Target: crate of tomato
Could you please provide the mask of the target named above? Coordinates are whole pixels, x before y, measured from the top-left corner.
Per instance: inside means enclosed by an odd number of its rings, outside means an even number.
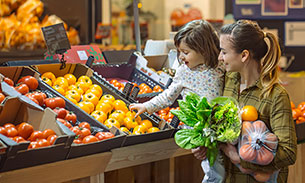
[[[54,112],[65,111],[66,115],[63,117],[57,117],[57,120],[72,130],[74,129],[73,133],[77,132],[75,139],[71,145],[71,149],[67,155],[67,158],[72,158],[101,152],[108,151],[113,148],[121,147],[122,144],[125,138],[125,134],[121,133],[112,133],[114,138],[108,139],[101,139],[95,136],[98,132],[103,133],[110,133],[108,128],[95,120],[65,97],[59,93],[53,88],[40,79],[38,73],[27,67],[1,67],[1,72],[4,76],[8,78],[12,78],[13,83],[17,83],[12,86],[7,88],[11,90],[9,93],[15,96],[19,96],[25,99],[30,103],[38,108],[51,108]],[[36,79],[36,89],[27,89],[31,92],[27,93],[23,93],[19,89],[16,95],[17,87],[21,85],[18,82],[25,77],[30,77]],[[90,129],[86,130],[78,125],[83,122],[90,124]],[[44,99],[40,100],[40,98],[36,96],[38,94],[46,95]],[[8,83],[2,82],[3,86]],[[76,127],[80,130],[75,131]],[[23,84],[27,82],[19,82]],[[80,140],[84,140],[84,144],[83,141],[79,142]],[[86,138],[85,136],[90,136]],[[90,131],[90,134],[87,132]],[[92,141],[96,140],[96,142]]]
[[[75,135],[63,125],[56,121],[56,115],[50,108],[42,109],[32,105],[24,98],[20,97],[11,97],[7,96],[0,106],[0,139],[7,147],[6,154],[3,159],[1,158],[0,172],[38,165],[63,160],[66,158],[70,150],[71,145]]]
[[[145,114],[141,115],[140,119],[135,122],[134,117],[135,113],[128,110],[129,103],[131,102],[126,99],[112,86],[101,78],[96,76],[91,69],[81,64],[67,64],[65,69],[60,70],[60,64],[53,64],[51,65],[41,65],[35,66],[35,70],[41,74],[40,79],[45,83],[50,83],[45,85],[63,94],[63,97],[97,122],[109,128],[114,126],[118,129],[117,132],[122,132],[128,135],[124,141],[123,146],[128,145],[158,140],[171,137],[173,130],[170,126],[166,124],[159,119],[152,115]],[[74,150],[72,145],[71,152]],[[83,91],[78,92],[79,89]]]
[[[134,86],[137,86],[139,89],[138,93],[132,96],[131,95],[132,99],[138,100],[140,102],[144,102],[149,100],[164,90],[169,86],[170,82],[165,86],[156,81],[142,71],[135,68],[137,56],[133,55],[130,56],[128,63],[118,64],[93,65],[92,68],[101,78],[105,78],[107,82],[115,87],[120,91],[123,92],[126,83],[130,83]],[[122,96],[125,96],[127,94],[122,93]]]

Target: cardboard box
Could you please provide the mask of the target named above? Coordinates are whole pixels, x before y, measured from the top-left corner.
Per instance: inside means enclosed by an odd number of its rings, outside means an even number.
[[[148,67],[155,69],[157,71],[161,70],[164,67],[168,67],[168,64],[166,64],[168,56],[167,54],[163,54],[161,55],[156,55],[148,56],[144,56],[144,58],[148,61],[147,66]]]
[[[9,147],[6,158],[1,166],[1,172],[6,171],[38,165],[62,160],[66,159],[66,158],[75,135],[71,132],[63,130],[56,121],[56,114],[49,108],[42,110],[36,108],[36,107],[29,104],[24,101],[19,97],[7,97],[4,102],[0,106],[0,126],[2,126],[6,123],[11,123],[17,125],[23,122],[27,122],[33,126],[34,130],[38,130],[42,131],[48,128],[54,130],[58,137],[53,145],[51,146],[27,150],[29,142],[23,143],[17,143],[6,137],[7,136],[0,135],[0,139]]]
[[[282,85],[287,91],[291,100],[292,101],[293,101],[296,106],[302,102],[304,102],[305,100],[305,76],[295,77],[291,77],[291,74],[293,73],[282,72],[280,76],[280,81]]]

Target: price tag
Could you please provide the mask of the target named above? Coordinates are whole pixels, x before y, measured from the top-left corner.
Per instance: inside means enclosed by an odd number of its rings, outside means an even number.
[[[95,38],[98,39],[109,38],[111,36],[111,32],[112,26],[108,24],[106,24],[98,23],[96,31]]]
[[[56,54],[63,54],[63,53],[71,48],[70,45],[63,23],[58,23],[60,24],[57,24],[41,28],[43,33],[44,38],[48,49],[49,53],[53,55]]]
[[[86,51],[77,51],[77,53],[79,57],[80,60],[87,60],[88,58]]]

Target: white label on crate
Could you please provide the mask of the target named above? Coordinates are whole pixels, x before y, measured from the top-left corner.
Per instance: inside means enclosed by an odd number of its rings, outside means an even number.
[[[167,74],[162,72],[161,71],[160,78],[159,82],[165,86],[166,86],[167,83],[170,78],[171,77]]]
[[[138,69],[142,68],[140,67],[146,68],[147,64],[147,60],[142,56],[138,55],[137,57],[136,64],[136,68]]]
[[[88,60],[88,55],[87,57],[86,51],[77,51],[78,57],[79,55],[80,60]]]

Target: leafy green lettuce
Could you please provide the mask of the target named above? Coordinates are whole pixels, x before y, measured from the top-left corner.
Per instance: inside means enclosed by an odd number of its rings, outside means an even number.
[[[241,120],[239,114],[238,102],[234,99],[229,97],[218,97],[209,102],[207,100],[205,97],[200,97],[194,93],[190,93],[186,96],[185,101],[181,100],[178,101],[180,110],[171,110],[172,114],[176,115],[179,119],[179,120],[183,122],[188,126],[192,127],[192,129],[181,129],[175,134],[175,138],[176,144],[182,148],[187,149],[192,149],[200,146],[204,146],[208,148],[207,157],[209,161],[211,166],[214,164],[218,152],[217,145],[218,142],[231,142],[235,141],[238,137],[240,133],[241,125]]]

